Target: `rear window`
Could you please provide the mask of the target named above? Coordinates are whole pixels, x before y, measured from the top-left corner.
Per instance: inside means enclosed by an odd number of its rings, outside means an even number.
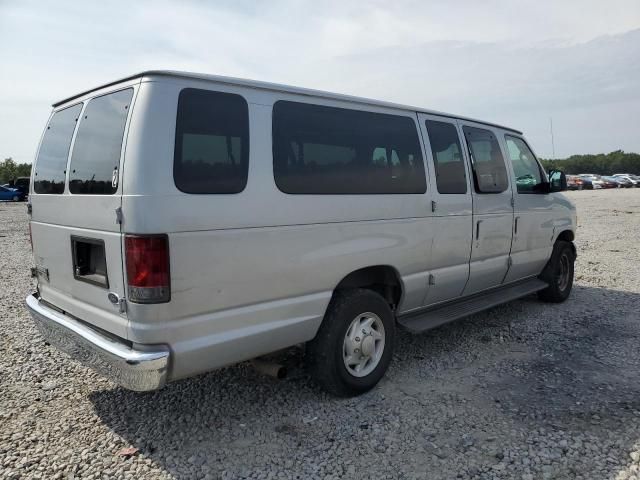
[[[91,99],[86,107],[78,129],[70,163],[69,186],[70,192],[74,194],[112,194],[116,192],[119,166],[125,125],[134,89],[128,89]]]
[[[67,162],[72,137],[82,108],[82,104],[77,104],[54,113],[46,129],[35,164],[34,183],[34,192],[40,194],[62,194],[64,190]]]
[[[183,89],[179,95],[174,156],[174,179],[176,187],[185,193],[202,194],[231,194],[241,192],[246,187],[248,173],[249,139],[248,104],[241,95],[196,89]]]
[[[278,101],[273,108],[273,154],[275,182],[282,192],[294,194],[401,194],[424,193],[426,189],[424,166],[415,122],[408,117],[284,101]]]

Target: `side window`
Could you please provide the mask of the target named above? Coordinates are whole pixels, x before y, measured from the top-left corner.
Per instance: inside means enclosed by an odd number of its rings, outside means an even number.
[[[500,193],[508,189],[508,179],[505,164],[496,137],[491,131],[478,128],[465,126],[463,129],[471,157],[476,192],[481,193]]]
[[[70,165],[69,186],[70,192],[74,194],[113,194],[117,189],[117,184],[114,180],[119,168],[122,145],[125,125],[134,89],[127,89],[91,99],[88,104],[81,119],[73,149]]]
[[[45,131],[35,164],[34,183],[34,192],[40,194],[62,194],[64,189],[67,161],[72,138],[83,104],[77,104],[54,113]]]
[[[285,101],[278,101],[274,106],[272,123],[274,174],[275,182],[282,192],[294,194],[402,194],[423,193],[427,190],[424,166],[415,122],[408,117]]]
[[[426,126],[434,161],[437,187],[439,193],[444,194],[463,194],[467,192],[467,183],[463,155],[456,127],[450,123],[426,120]]]
[[[542,175],[540,167],[535,157],[525,142],[520,138],[508,135],[505,136],[508,154],[512,163],[516,179],[517,193],[534,193],[539,191],[544,179]]]
[[[248,104],[242,96],[235,94],[188,88],[180,92],[178,103],[174,157],[174,181],[177,188],[185,193],[198,194],[232,194],[241,192],[247,184],[249,159],[249,133]]]

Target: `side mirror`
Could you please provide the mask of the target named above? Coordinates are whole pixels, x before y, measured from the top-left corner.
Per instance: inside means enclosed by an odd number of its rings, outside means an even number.
[[[559,192],[567,190],[567,181],[565,173],[559,170],[551,170],[549,176],[549,192]]]

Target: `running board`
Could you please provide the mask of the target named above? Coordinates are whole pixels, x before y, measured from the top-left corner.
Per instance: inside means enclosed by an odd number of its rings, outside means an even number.
[[[413,333],[420,333],[450,322],[539,291],[545,288],[549,285],[536,277],[525,281],[496,288],[484,292],[480,292],[469,297],[458,299],[413,313],[406,314],[398,317],[397,322],[407,330]]]

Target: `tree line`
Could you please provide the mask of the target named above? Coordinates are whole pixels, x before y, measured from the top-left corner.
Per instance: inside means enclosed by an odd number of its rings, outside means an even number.
[[[548,171],[555,169],[563,171],[568,174],[589,173],[607,175],[618,173],[627,173],[640,175],[640,153],[628,153],[620,150],[604,154],[573,155],[565,159],[552,160],[548,159],[541,159],[544,168]],[[0,164],[0,184],[11,183],[17,178],[30,176],[32,164],[24,163],[17,164],[12,158],[6,158]]]
[[[618,173],[626,173],[640,175],[640,154],[636,153],[627,153],[620,150],[604,154],[573,155],[565,159],[556,160],[541,159],[543,166],[547,171],[555,169],[563,171],[568,174],[574,174],[587,173],[605,175],[610,175]]]
[[[13,184],[16,178],[21,177],[29,177],[31,173],[31,164],[23,163],[18,164],[10,157],[4,159],[0,164],[0,184],[7,184],[5,183]]]

